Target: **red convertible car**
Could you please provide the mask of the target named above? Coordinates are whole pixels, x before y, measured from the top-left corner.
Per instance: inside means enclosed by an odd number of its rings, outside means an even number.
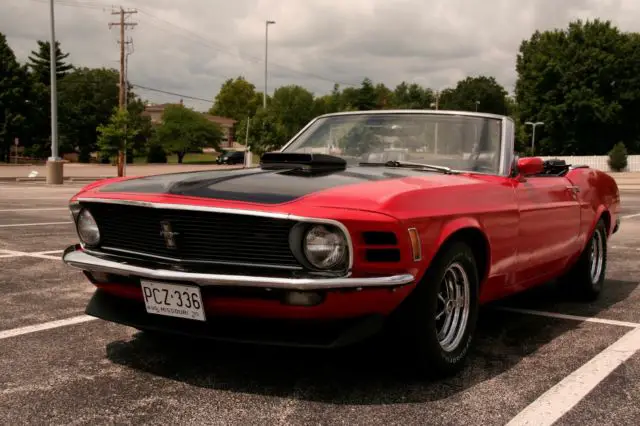
[[[601,171],[538,158],[518,158],[514,152],[514,122],[507,116],[455,111],[386,110],[328,114],[313,119],[279,151],[264,154],[258,167],[193,172],[102,180],[88,185],[69,201],[80,242],[64,251],[64,262],[83,271],[96,290],[85,311],[90,315],[146,331],[174,333],[241,342],[335,348],[358,341],[391,328],[419,372],[450,375],[462,367],[472,343],[480,305],[556,279],[586,301],[597,297],[604,284],[608,238],[618,229],[619,190],[613,178]]]

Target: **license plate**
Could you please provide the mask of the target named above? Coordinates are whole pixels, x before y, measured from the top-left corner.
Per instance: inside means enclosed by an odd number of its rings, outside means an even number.
[[[189,319],[202,321],[206,321],[206,319],[200,289],[199,287],[190,285],[171,284],[141,280],[141,284],[146,310],[148,313]]]

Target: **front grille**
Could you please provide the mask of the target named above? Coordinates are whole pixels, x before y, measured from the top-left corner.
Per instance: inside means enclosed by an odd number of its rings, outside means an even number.
[[[289,231],[297,223],[292,220],[225,213],[193,211],[174,209],[163,209],[115,204],[86,202],[82,204],[89,209],[98,224],[101,234],[101,247],[103,251],[122,250],[167,258],[178,259],[186,264],[204,262],[224,264],[252,264],[297,269],[301,267],[289,248]],[[177,233],[175,237],[176,248],[168,248],[161,232],[163,220],[171,224],[172,232]]]

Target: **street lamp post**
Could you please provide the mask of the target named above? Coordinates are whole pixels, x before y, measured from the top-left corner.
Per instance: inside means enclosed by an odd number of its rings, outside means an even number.
[[[532,126],[533,131],[532,132],[532,156],[535,152],[535,146],[534,148],[535,141],[535,137],[536,127],[540,125],[544,125],[544,122],[532,122],[529,121],[525,122],[525,125],[529,125]]]
[[[478,112],[478,108],[480,103],[480,101],[475,101],[475,111]]]
[[[63,184],[63,164],[61,158],[59,157],[58,140],[57,111],[57,100],[56,55],[55,20],[54,13],[54,0],[50,0],[50,70],[51,114],[51,156],[47,162],[46,184]]]
[[[268,28],[270,24],[274,24],[277,22],[270,20],[265,21],[265,59],[264,82],[263,105],[266,110],[267,85],[267,77],[268,57]]]

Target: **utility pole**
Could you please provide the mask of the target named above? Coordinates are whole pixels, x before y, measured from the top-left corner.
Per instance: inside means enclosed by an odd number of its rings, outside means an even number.
[[[57,108],[57,89],[56,50],[55,24],[54,9],[54,0],[50,0],[50,81],[51,103],[51,157],[47,160],[46,177],[46,184],[63,184],[63,164],[62,160],[59,156],[58,137]]]
[[[268,56],[268,28],[270,24],[274,24],[277,22],[268,19],[265,23],[265,59],[264,82],[263,105],[266,110],[267,84],[267,72],[268,60],[267,62]]]
[[[131,43],[131,41],[125,41],[125,33],[126,29],[138,25],[135,23],[125,22],[125,17],[132,14],[137,13],[137,10],[124,10],[121,6],[119,11],[112,11],[111,15],[119,15],[120,17],[119,22],[113,22],[109,23],[109,28],[116,26],[120,26],[120,61],[119,96],[119,108],[123,111],[126,107],[125,101],[126,91],[126,81],[125,58],[125,46]],[[121,177],[124,175],[124,153],[122,149],[119,148],[117,162],[118,176]]]

